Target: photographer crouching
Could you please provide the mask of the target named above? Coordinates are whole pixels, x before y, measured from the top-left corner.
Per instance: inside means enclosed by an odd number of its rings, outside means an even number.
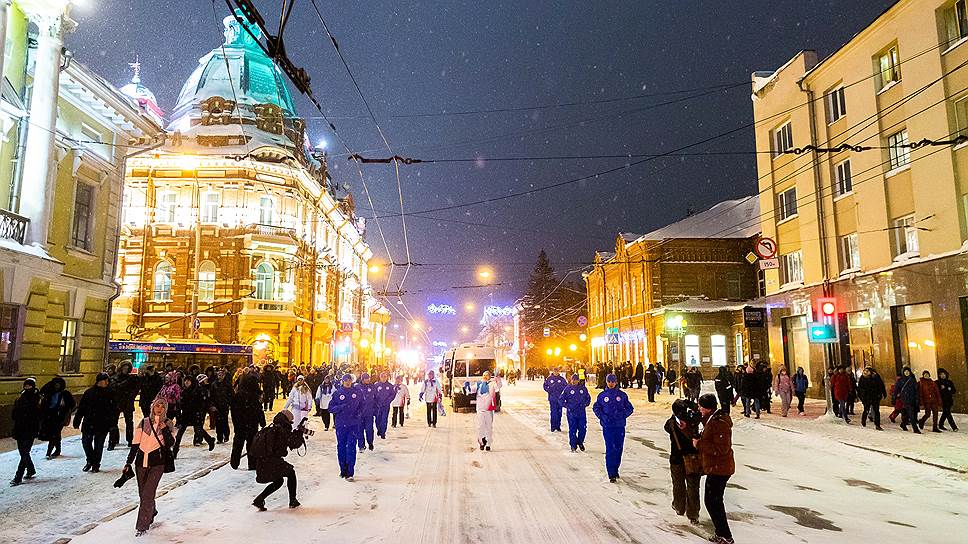
[[[252,504],[261,511],[266,511],[265,498],[281,488],[285,479],[288,487],[290,508],[297,508],[300,504],[296,498],[297,482],[294,466],[284,460],[290,450],[294,450],[305,445],[305,436],[309,436],[314,432],[305,428],[306,418],[302,420],[297,427],[293,428],[294,416],[289,410],[283,410],[276,414],[270,426],[263,429],[256,435],[248,452],[250,456],[256,457],[256,483],[268,483],[267,487],[254,500]]]

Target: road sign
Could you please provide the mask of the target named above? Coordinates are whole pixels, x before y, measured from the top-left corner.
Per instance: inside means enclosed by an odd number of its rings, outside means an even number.
[[[618,333],[609,333],[607,339],[607,344],[612,345],[618,345],[620,342]]]
[[[586,316],[582,315],[580,315],[577,319],[577,323],[580,327],[584,327],[586,326],[588,321]]]
[[[551,332],[549,327],[544,327],[543,332],[543,336],[546,337],[550,337]]]
[[[192,326],[193,330],[197,331],[200,329],[201,323],[200,319],[197,317],[195,317],[192,323]]]
[[[756,254],[752,252],[748,252],[745,257],[745,258],[750,264],[754,264],[758,259],[757,255]]]
[[[810,322],[808,325],[808,343],[818,343],[822,344],[829,343],[835,343],[838,341],[836,329],[834,325],[820,322]]]
[[[779,269],[779,260],[776,258],[765,258],[759,261],[759,266],[760,270],[770,270]]]
[[[761,237],[756,242],[754,246],[754,252],[762,259],[770,259],[776,256],[777,250],[777,245],[774,239],[766,237]]]

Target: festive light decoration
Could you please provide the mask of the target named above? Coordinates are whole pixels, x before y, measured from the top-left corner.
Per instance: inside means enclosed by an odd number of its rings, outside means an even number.
[[[429,304],[426,309],[429,314],[436,315],[456,315],[456,309],[452,306],[445,304]]]
[[[483,320],[486,320],[498,318],[505,318],[512,317],[514,313],[514,308],[510,306],[497,306],[489,305],[484,308],[483,315]]]

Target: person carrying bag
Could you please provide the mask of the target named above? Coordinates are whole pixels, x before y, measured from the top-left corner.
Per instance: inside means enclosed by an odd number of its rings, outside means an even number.
[[[119,487],[129,478],[134,464],[133,472],[138,482],[140,502],[136,524],[136,536],[141,536],[149,529],[157,514],[155,500],[156,492],[163,474],[175,472],[174,458],[171,448],[175,441],[172,422],[167,418],[168,402],[158,397],[152,404],[149,415],[141,421],[134,433],[133,440],[121,478],[114,486]]]

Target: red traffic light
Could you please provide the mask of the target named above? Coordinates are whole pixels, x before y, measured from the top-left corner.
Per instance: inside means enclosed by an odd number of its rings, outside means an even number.
[[[837,306],[835,298],[828,298],[818,298],[816,302],[818,311],[821,317],[832,318],[837,315]]]

